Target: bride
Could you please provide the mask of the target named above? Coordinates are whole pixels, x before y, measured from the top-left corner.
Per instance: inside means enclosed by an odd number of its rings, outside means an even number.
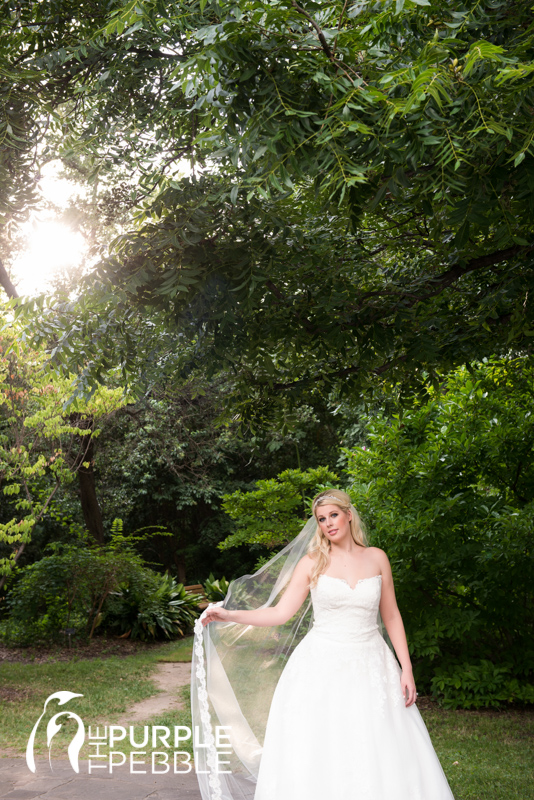
[[[295,540],[259,572],[233,583],[224,605],[209,606],[197,624],[192,677],[194,718],[201,720],[206,739],[206,751],[195,750],[195,760],[211,766],[199,780],[204,800],[232,800],[249,797],[255,800],[322,800],[327,793],[339,800],[454,800],[416,704],[416,690],[403,622],[397,605],[389,559],[381,549],[368,546],[357,513],[346,493],[331,488],[315,496],[312,507],[314,516]],[[228,727],[231,744],[241,770],[219,775],[219,756],[213,752],[212,716]],[[307,595],[311,595],[313,625],[303,637]],[[380,632],[380,616],[398,658],[398,663]],[[270,706],[266,727],[257,711],[268,699]],[[213,634],[204,627],[217,622]],[[265,727],[263,748],[258,740]],[[273,658],[273,638],[278,646]],[[271,631],[277,625],[282,634]],[[267,636],[256,633],[265,628]],[[206,655],[208,672],[203,667]]]

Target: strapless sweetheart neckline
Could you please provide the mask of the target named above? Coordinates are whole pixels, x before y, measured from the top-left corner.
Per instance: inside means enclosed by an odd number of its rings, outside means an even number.
[[[332,580],[336,580],[340,581],[348,586],[351,591],[354,591],[358,585],[366,581],[376,579],[381,579],[383,575],[379,574],[365,578],[359,579],[353,587],[351,587],[349,582],[346,579],[334,576],[329,575],[323,572],[318,578],[329,578]]]

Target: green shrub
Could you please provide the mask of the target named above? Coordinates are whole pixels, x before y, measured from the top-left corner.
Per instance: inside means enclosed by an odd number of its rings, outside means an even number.
[[[52,612],[51,614],[45,613],[35,620],[19,620],[15,618],[8,618],[0,621],[0,641],[10,647],[57,642],[63,642],[67,641],[66,629],[74,630],[73,639],[80,638],[80,633],[84,634],[85,618],[83,614],[75,613],[71,614],[69,623],[65,625],[65,617]]]
[[[499,707],[506,703],[534,703],[534,685],[520,682],[514,675],[514,665],[510,663],[496,665],[483,658],[477,663],[465,663],[447,667],[437,667],[431,682],[432,692],[444,707],[452,709],[461,708]]]
[[[211,572],[208,578],[203,585],[206,598],[211,602],[217,602],[225,599],[230,583],[223,577],[216,580]]]
[[[7,595],[5,605],[8,616],[0,632],[2,639],[9,644],[27,645],[35,643],[63,640],[65,628],[76,628],[78,635],[91,637],[102,620],[104,605],[111,593],[143,568],[137,555],[128,550],[62,544],[54,546],[54,552],[22,570],[18,581]]]
[[[143,640],[175,637],[181,635],[193,627],[195,619],[199,616],[198,602],[203,598],[199,595],[194,595],[186,591],[183,585],[175,582],[173,578],[167,575],[163,576],[146,569],[141,572],[133,575],[128,583],[123,583],[119,588],[108,600],[104,613],[103,628],[117,634]]]
[[[222,509],[234,520],[235,531],[218,544],[219,549],[224,550],[242,545],[259,545],[270,550],[287,544],[299,531],[309,516],[311,498],[320,491],[328,486],[337,485],[339,478],[325,466],[305,470],[297,469],[288,469],[279,474],[276,478],[256,481],[256,489],[249,491],[238,490],[230,494],[223,495]]]

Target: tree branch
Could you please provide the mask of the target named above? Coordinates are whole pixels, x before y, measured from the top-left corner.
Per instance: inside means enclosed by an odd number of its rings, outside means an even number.
[[[14,285],[13,284],[1,259],[0,260],[0,284],[4,289],[10,299],[18,298],[19,296]]]
[[[321,373],[322,377],[329,379],[338,378],[344,378],[358,373],[362,371],[362,366],[358,363],[353,365],[330,371],[323,370]],[[289,383],[279,382],[272,384],[272,389],[276,391],[280,391],[297,389],[316,382],[317,378],[315,375],[310,377],[305,377]],[[385,362],[376,368],[366,370],[370,373],[378,377],[382,375],[400,364],[407,361],[408,356],[405,353]],[[511,315],[508,313],[500,315],[497,319],[489,319],[488,323],[493,326],[510,323]]]
[[[409,308],[439,294],[461,278],[475,271],[494,266],[516,255],[529,253],[534,249],[534,245],[516,245],[512,247],[475,258],[467,262],[464,267],[458,263],[434,278],[429,278],[425,285],[434,287],[422,294],[416,294],[413,288],[405,291],[399,290],[397,294],[399,298],[407,298],[408,302],[403,308]],[[369,292],[362,296],[362,302],[373,297],[378,297],[391,294],[393,290],[389,290]],[[370,324],[392,313],[390,308],[386,311],[378,313],[369,320]],[[364,302],[353,308],[360,313],[364,307]]]
[[[322,30],[312,17],[301,7],[297,4],[296,0],[292,0],[292,6],[309,21],[314,28],[321,44],[322,48],[329,59],[333,63],[335,63],[335,58],[325,38]]]

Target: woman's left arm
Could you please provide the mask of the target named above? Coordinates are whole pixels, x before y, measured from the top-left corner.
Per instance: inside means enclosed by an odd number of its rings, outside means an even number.
[[[405,705],[410,706],[416,701],[416,692],[411,661],[403,621],[396,601],[393,580],[389,559],[385,553],[378,548],[373,548],[376,552],[377,560],[380,565],[382,577],[382,590],[380,606],[380,612],[381,616],[402,668],[401,681],[402,692],[406,699]]]

